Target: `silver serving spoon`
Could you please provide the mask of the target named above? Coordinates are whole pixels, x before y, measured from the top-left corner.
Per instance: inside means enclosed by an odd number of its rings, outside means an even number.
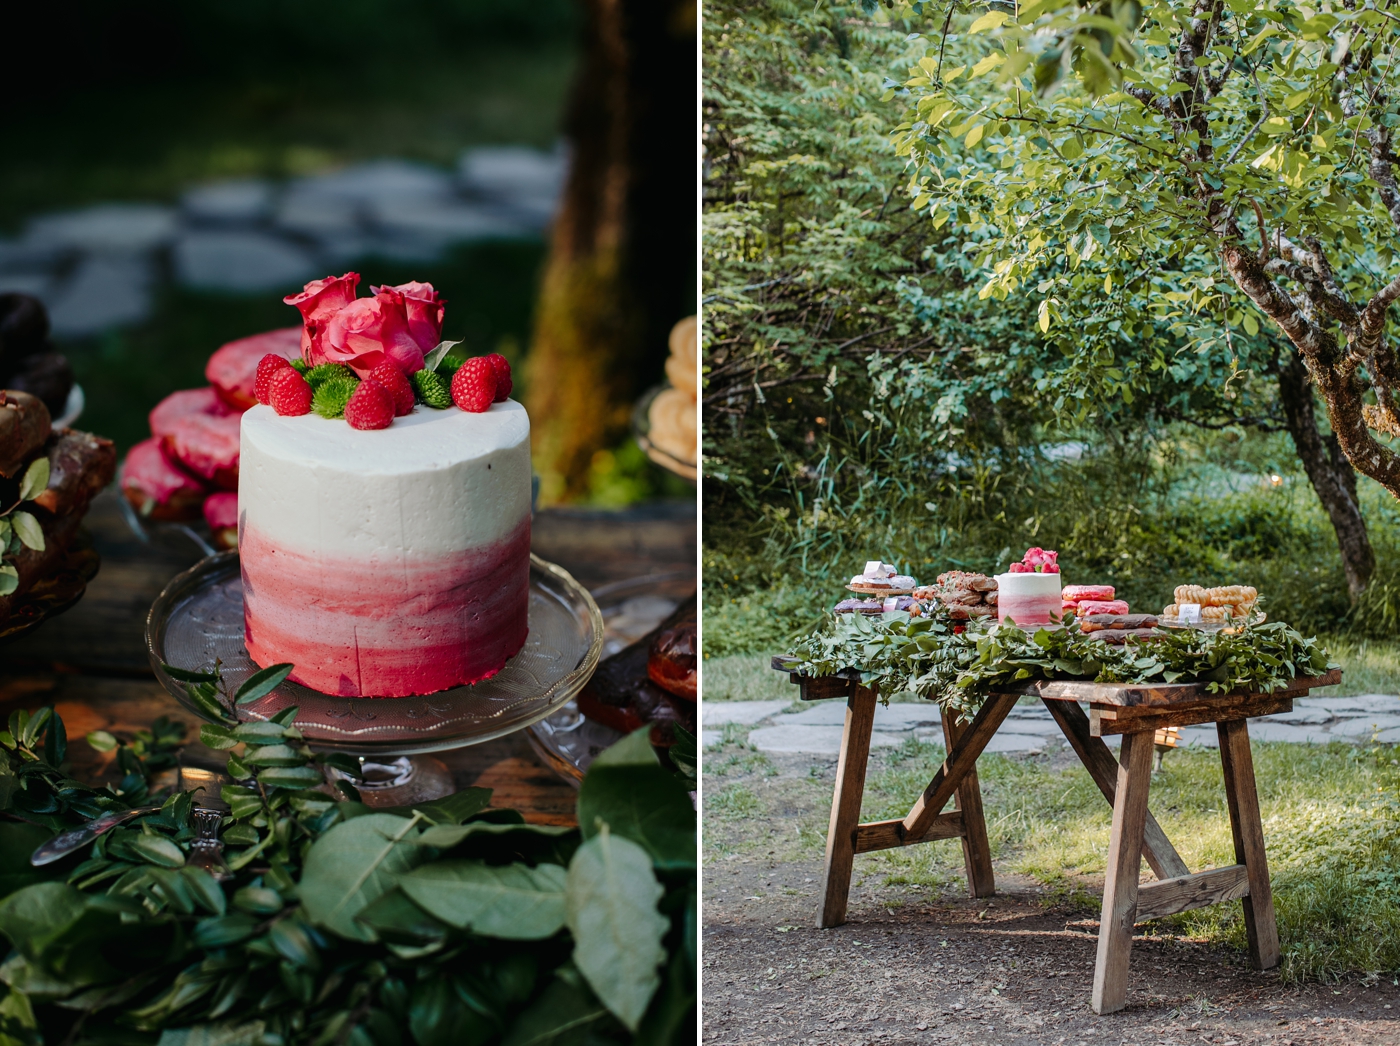
[[[164,804],[149,804],[135,808],[103,814],[83,826],[60,833],[36,849],[31,856],[31,865],[42,866],[58,860],[85,845],[92,842],[109,830],[137,817],[160,810]]]

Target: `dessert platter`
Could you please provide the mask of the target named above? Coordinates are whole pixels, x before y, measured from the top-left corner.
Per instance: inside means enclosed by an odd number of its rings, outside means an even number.
[[[697,318],[692,316],[677,322],[670,335],[670,354],[666,362],[667,381],[650,389],[637,401],[632,413],[632,430],[638,444],[653,462],[675,474],[693,481],[697,478],[698,445]]]
[[[592,590],[604,621],[604,644],[599,669],[578,697],[530,727],[527,735],[538,756],[566,781],[578,786],[595,756],[631,731],[651,723],[653,744],[663,753],[675,742],[674,726],[695,732],[695,576],[687,570],[623,580]],[[655,675],[647,670],[656,661]]]
[[[1115,645],[1163,638],[1167,630],[1232,631],[1268,620],[1258,608],[1259,592],[1252,586],[1232,585],[1209,588],[1194,584],[1178,585],[1162,614],[1132,613],[1128,601],[1117,597],[1115,586],[1104,584],[1064,585],[1056,551],[1032,547],[1003,573],[992,576],[955,569],[938,575],[934,585],[921,585],[913,577],[898,574],[894,566],[877,560],[867,562],[862,574],[854,576],[846,587],[861,597],[842,599],[833,609],[833,613],[876,616],[902,612],[912,617],[942,617],[958,633],[975,623],[1013,625],[1032,631],[1041,628],[1073,628],[1090,639]]]
[[[99,568],[99,556],[79,530],[92,499],[111,481],[117,463],[112,442],[53,422],[54,412],[65,407],[74,389],[66,361],[51,350],[48,340],[48,318],[40,302],[21,293],[0,295],[0,372],[7,384],[0,384],[0,640],[16,638],[75,604]]]
[[[236,706],[242,720],[267,720],[296,705],[296,724],[310,744],[362,756],[361,788],[380,786],[379,803],[446,793],[452,784],[441,764],[406,757],[490,740],[548,717],[577,695],[599,662],[604,640],[603,617],[590,595],[567,572],[530,554],[531,490],[528,416],[511,394],[510,364],[497,354],[452,361],[441,335],[443,304],[430,284],[373,287],[374,297],[357,297],[357,273],[315,282],[286,300],[304,315],[294,354],[286,331],[244,340],[267,350],[250,368],[245,346],[235,355],[240,366],[208,371],[227,384],[173,395],[152,413],[152,452],[123,473],[127,501],[145,520],[199,510],[214,534],[231,531],[238,548],[211,555],[171,581],[151,609],[147,625],[148,653],[159,680],[183,703],[204,715],[179,675],[218,671],[229,693],[259,673],[278,675],[275,687]]]

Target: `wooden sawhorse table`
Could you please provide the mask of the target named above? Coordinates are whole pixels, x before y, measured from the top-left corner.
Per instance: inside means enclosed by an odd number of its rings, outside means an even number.
[[[995,884],[976,768],[977,759],[1021,696],[1039,696],[1112,808],[1113,816],[1092,998],[1094,1012],[1107,1014],[1125,1007],[1129,956],[1135,923],[1231,900],[1242,900],[1250,956],[1255,969],[1271,969],[1279,963],[1279,945],[1246,719],[1293,710],[1293,700],[1312,688],[1338,684],[1342,673],[1297,679],[1274,693],[1209,694],[1204,684],[1106,684],[1078,681],[1039,681],[1016,691],[991,694],[969,724],[942,712],[947,758],[904,819],[859,823],[877,695],[874,690],[861,684],[857,670],[826,677],[791,676],[805,701],[845,697],[847,710],[828,833],[819,928],[845,923],[854,855],[952,837],[962,841],[969,891],[975,898],[993,895]],[[1216,724],[1237,863],[1192,874],[1148,809],[1154,734],[1159,727]],[[1140,861],[1145,857],[1158,881],[1139,884]],[[1117,760],[1101,737],[1123,735]],[[788,671],[788,661],[775,657],[773,668]]]

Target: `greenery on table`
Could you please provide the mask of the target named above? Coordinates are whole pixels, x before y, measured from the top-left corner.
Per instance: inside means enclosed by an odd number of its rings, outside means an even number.
[[[18,586],[18,569],[12,562],[23,547],[42,552],[45,548],[45,540],[39,521],[29,512],[19,507],[45,491],[50,475],[50,462],[46,456],[41,456],[29,464],[19,481],[18,498],[8,507],[0,511],[0,557],[8,561],[0,561],[0,597],[14,592]]]
[[[1160,638],[1112,645],[1080,632],[1069,615],[1067,628],[1041,628],[1032,632],[1013,625],[972,625],[960,633],[940,617],[913,617],[899,611],[875,618],[859,614],[835,614],[827,627],[800,640],[787,659],[789,670],[811,676],[826,676],[853,669],[885,698],[906,692],[939,702],[951,710],[974,713],[989,693],[1041,679],[1071,679],[1129,683],[1204,683],[1210,692],[1277,690],[1296,677],[1321,675],[1334,666],[1319,643],[1279,621],[1245,626],[1237,630],[1210,632],[1193,629],[1166,629]]]
[[[643,730],[599,755],[580,789],[577,829],[526,824],[515,811],[488,808],[490,790],[472,789],[413,807],[370,809],[344,780],[341,801],[319,790],[325,765],[354,770],[345,757],[311,754],[289,708],[271,721],[237,723],[233,706],[273,687],[290,666],[260,672],[231,695],[217,677],[182,673],[192,696],[217,722],[201,728],[204,743],[231,752],[222,838],[232,879],[223,883],[190,862],[196,792],[156,792],[156,809],[106,833],[83,852],[36,870],[27,856],[55,831],[152,801],[150,775],[172,761],[182,733],[164,722],[131,744],[94,734],[98,747],[115,747],[124,779],[113,789],[84,785],[66,774],[63,721],[48,709],[13,715],[0,747],[0,929],[13,948],[0,970],[0,1046],[164,1045],[169,1046],[454,1046],[693,1041],[696,938],[695,831],[687,780],[660,765]]]

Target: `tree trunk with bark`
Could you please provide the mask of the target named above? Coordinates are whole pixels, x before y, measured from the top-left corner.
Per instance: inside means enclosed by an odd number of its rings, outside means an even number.
[[[545,504],[574,499],[586,492],[593,455],[625,438],[633,400],[662,377],[669,331],[676,321],[696,312],[694,175],[696,159],[695,4],[684,0],[585,0],[584,54],[565,124],[573,158],[562,207],[553,227],[531,349],[525,364],[535,463],[541,477],[540,499]]]
[[[1340,549],[1350,597],[1353,603],[1369,583],[1375,568],[1375,559],[1357,497],[1355,472],[1334,435],[1323,436],[1317,425],[1313,392],[1305,365],[1298,354],[1290,351],[1277,367],[1278,390],[1286,424],[1310,482],[1329,517]]]

